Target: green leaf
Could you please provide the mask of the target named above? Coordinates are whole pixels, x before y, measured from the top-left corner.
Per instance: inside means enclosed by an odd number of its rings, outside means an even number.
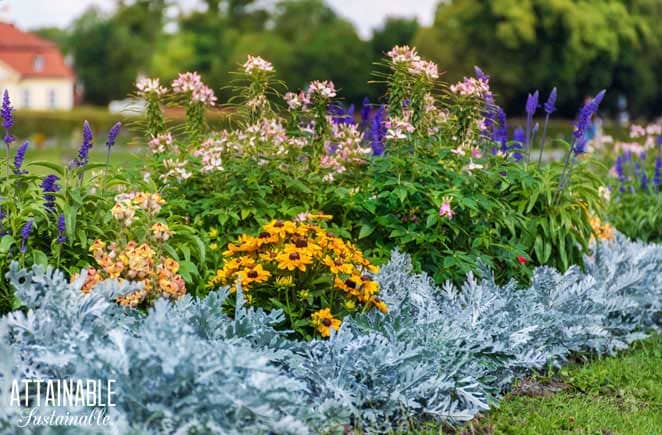
[[[55,172],[62,177],[64,174],[64,170],[62,166],[63,165],[61,165],[46,161],[32,161],[34,162],[30,162],[26,163],[26,166],[38,166],[47,168]]]
[[[33,264],[44,266],[48,266],[48,258],[45,253],[39,250],[32,250]]]
[[[358,238],[361,239],[365,238],[369,236],[374,232],[375,228],[372,226],[368,224],[364,224],[360,229]]]
[[[13,236],[12,236],[8,234],[4,236],[3,236],[1,240],[0,241],[0,254],[4,254],[8,253],[11,247],[15,242]]]

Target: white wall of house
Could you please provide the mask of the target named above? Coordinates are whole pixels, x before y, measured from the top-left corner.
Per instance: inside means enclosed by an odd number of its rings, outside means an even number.
[[[8,90],[13,107],[17,109],[46,110],[72,110],[74,103],[74,80],[65,78],[28,78],[22,79],[13,71],[9,69],[4,65],[0,65],[0,92]]]

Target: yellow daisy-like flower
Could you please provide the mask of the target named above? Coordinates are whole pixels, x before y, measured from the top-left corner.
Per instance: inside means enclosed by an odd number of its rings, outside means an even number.
[[[284,237],[286,235],[295,233],[297,227],[295,223],[288,221],[275,220],[263,226],[264,231],[277,236],[280,238]]]
[[[370,302],[381,312],[385,315],[388,311],[388,308],[385,302],[380,299],[376,297],[373,297]]]
[[[325,308],[316,312],[311,315],[312,323],[315,327],[322,337],[329,337],[330,335],[331,328],[337,331],[341,325],[342,321],[333,317],[331,313],[329,308]]]
[[[258,264],[258,265],[252,268],[242,271],[242,286],[248,286],[253,283],[261,283],[267,281],[271,277],[271,273]]]
[[[340,259],[333,259],[328,255],[324,257],[323,262],[326,266],[328,266],[331,273],[336,274],[350,274],[354,271],[354,267],[352,264],[346,263]]]
[[[291,271],[297,269],[303,272],[306,271],[306,266],[313,263],[312,257],[303,253],[293,252],[289,253],[285,252],[277,256],[276,259],[279,269],[285,269]]]
[[[219,231],[217,228],[213,228],[209,230],[208,235],[211,239],[215,239],[219,235]]]

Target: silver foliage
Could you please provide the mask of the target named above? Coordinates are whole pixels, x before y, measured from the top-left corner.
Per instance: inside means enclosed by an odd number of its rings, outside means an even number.
[[[187,296],[173,304],[161,299],[146,316],[116,306],[112,298],[131,290],[128,286],[109,282],[88,296],[80,294],[80,282],[68,284],[60,271],[38,269],[19,271],[14,265],[7,276],[29,311],[12,313],[0,319],[0,396],[7,400],[10,379],[29,378],[56,379],[116,379],[119,407],[111,408],[112,428],[100,428],[109,433],[293,433],[342,432],[350,425],[374,431],[404,428],[414,419],[433,419],[452,423],[466,421],[490,407],[517,376],[550,363],[560,365],[572,352],[612,353],[660,328],[662,317],[662,246],[634,243],[618,235],[616,242],[599,244],[587,261],[584,273],[575,267],[562,274],[546,267],[536,269],[532,287],[522,289],[513,284],[496,286],[488,269],[480,265],[460,289],[448,284],[438,289],[426,275],[413,275],[409,256],[395,252],[378,276],[390,313],[370,313],[345,319],[339,332],[326,341],[296,342],[272,327],[282,320],[282,312],[267,313],[242,306],[240,291],[234,319],[225,315],[220,307],[228,292],[224,288],[199,301]],[[7,433],[18,433],[15,423],[20,410],[4,405],[0,407],[0,429]],[[25,433],[67,433],[66,427],[45,428]],[[78,427],[69,433],[82,433]]]

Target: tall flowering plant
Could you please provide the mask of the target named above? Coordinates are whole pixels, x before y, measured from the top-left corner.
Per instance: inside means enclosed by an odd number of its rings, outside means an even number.
[[[112,197],[106,186],[122,186],[126,180],[107,170],[103,174],[98,171],[103,165],[90,163],[90,152],[93,147],[93,133],[90,124],[85,122],[83,128],[83,139],[77,154],[69,164],[64,166],[47,162],[34,161],[29,142],[24,142],[14,150],[10,150],[5,166],[9,168],[2,179],[0,186],[0,275],[4,276],[11,261],[16,261],[24,268],[35,264],[56,266],[69,272],[92,259],[87,252],[89,238],[97,234],[108,234],[113,232],[104,225],[100,210],[104,209]],[[12,291],[4,279],[0,281],[0,313],[20,306],[21,302],[15,299]],[[15,142],[10,130],[14,122],[9,95],[5,93],[2,114],[5,129],[6,143],[11,144]],[[107,140],[108,149],[112,148],[120,129],[118,123],[109,133]],[[45,176],[36,176],[32,171],[35,166],[48,170]]]
[[[275,87],[283,85],[275,80],[275,69],[272,63],[258,56],[254,56],[248,55],[246,61],[241,65],[241,69],[233,74],[237,77],[233,82],[233,87],[237,91],[237,95],[230,100],[231,103],[237,103],[236,107],[248,125],[254,125],[264,118],[269,119],[276,118],[272,100],[280,96]]]
[[[186,106],[186,120],[185,127],[189,137],[189,141],[193,143],[198,143],[201,139],[206,130],[205,119],[205,110],[216,105],[217,99],[213,90],[203,83],[200,75],[195,72],[188,72],[179,74],[178,78],[173,81],[171,87],[175,98]]]

